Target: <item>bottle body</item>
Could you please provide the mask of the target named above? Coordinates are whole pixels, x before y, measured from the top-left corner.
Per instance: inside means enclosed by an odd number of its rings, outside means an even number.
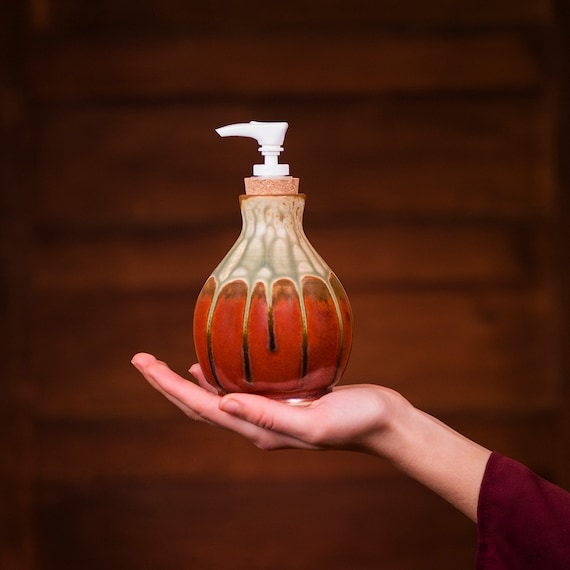
[[[328,392],[340,379],[348,362],[352,340],[352,315],[349,300],[339,280],[306,238],[303,228],[304,194],[293,195],[241,196],[242,230],[236,242],[206,282],[200,293],[195,307],[193,328],[196,353],[207,380],[222,393],[249,392],[291,402],[311,401]]]

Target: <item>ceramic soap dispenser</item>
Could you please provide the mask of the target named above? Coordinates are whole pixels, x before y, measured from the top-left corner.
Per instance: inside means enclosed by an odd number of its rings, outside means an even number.
[[[242,231],[234,245],[207,280],[200,293],[195,307],[193,329],[195,347],[198,360],[208,381],[221,393],[240,392],[254,393],[295,404],[309,403],[328,392],[340,379],[348,362],[352,339],[352,314],[348,298],[339,280],[309,242],[303,228],[304,195],[298,193],[299,179],[289,176],[289,166],[278,162],[288,124],[284,122],[252,122],[231,125],[217,129],[218,135],[249,137],[257,140],[265,163],[254,165],[253,176],[245,179],[245,195],[240,196]]]

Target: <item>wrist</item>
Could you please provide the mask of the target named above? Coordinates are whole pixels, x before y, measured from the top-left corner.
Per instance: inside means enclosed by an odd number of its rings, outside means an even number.
[[[491,452],[487,449],[465,437],[432,416],[408,404],[401,407],[399,413],[394,416],[391,429],[390,446],[384,450],[384,456],[401,471],[432,490],[448,501],[474,521],[477,517],[477,504],[483,475]]]
[[[413,423],[413,415],[420,412],[399,393],[387,388],[377,386],[376,401],[377,409],[375,413],[375,421],[373,427],[366,436],[364,448],[367,453],[381,457],[399,467],[402,452],[409,437],[410,428]]]

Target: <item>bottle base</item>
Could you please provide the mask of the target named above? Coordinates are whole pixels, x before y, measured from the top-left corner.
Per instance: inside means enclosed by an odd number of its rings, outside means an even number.
[[[280,399],[278,400],[282,402],[292,406],[302,407],[306,407],[311,405],[312,403],[330,392],[331,389],[320,392],[317,394],[301,397],[293,397]]]
[[[332,391],[330,388],[316,393],[313,393],[300,396],[290,396],[292,397],[262,393],[258,393],[257,395],[293,406],[302,407],[307,407],[319,399]],[[221,396],[233,393],[219,390],[218,393]],[[241,392],[232,392],[236,394]],[[245,391],[240,393],[246,393]]]

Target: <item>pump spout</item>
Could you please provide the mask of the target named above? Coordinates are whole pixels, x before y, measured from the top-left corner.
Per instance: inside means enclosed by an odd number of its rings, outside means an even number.
[[[268,177],[283,176],[289,176],[289,165],[277,163],[279,155],[283,150],[283,146],[284,139],[288,126],[288,122],[266,122],[250,121],[252,122],[234,124],[218,128],[216,131],[221,137],[234,136],[248,137],[255,139],[260,145],[259,150],[264,157],[264,164],[260,164],[254,165],[253,172],[254,176]]]
[[[288,126],[288,122],[266,122],[250,121],[252,122],[234,124],[218,128],[216,131],[221,137],[234,136],[249,137],[257,140],[260,145],[282,146]]]

